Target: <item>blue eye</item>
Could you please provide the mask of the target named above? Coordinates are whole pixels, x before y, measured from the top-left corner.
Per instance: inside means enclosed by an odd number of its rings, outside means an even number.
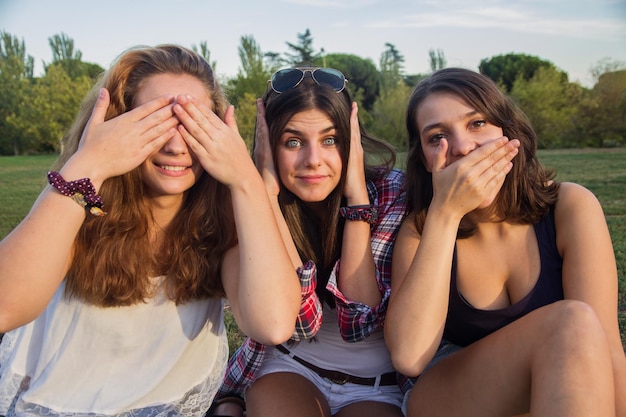
[[[285,142],[285,146],[289,148],[293,148],[301,146],[301,142],[299,140],[295,139],[289,139]]]
[[[334,137],[330,137],[323,140],[323,144],[327,146],[332,146],[336,144],[336,138]]]

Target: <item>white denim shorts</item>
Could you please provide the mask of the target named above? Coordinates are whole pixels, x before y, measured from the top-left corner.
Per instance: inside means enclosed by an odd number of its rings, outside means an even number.
[[[400,407],[403,399],[403,395],[398,385],[378,386],[379,385],[370,386],[351,383],[340,384],[334,383],[294,360],[287,354],[282,353],[272,347],[267,349],[265,358],[258,374],[259,378],[265,375],[278,372],[291,372],[302,376],[306,378],[314,384],[326,398],[333,415],[345,407],[351,404],[363,401],[372,401],[391,404]]]

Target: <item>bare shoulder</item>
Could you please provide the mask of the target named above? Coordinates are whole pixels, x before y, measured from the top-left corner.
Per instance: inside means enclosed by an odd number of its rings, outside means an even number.
[[[606,220],[603,209],[599,201],[593,192],[581,185],[573,183],[562,183],[559,191],[558,200],[555,207],[555,223],[557,230],[557,234],[560,245],[566,245],[579,240],[581,236],[598,235],[599,231],[607,229]]]
[[[597,208],[601,205],[593,192],[580,184],[569,182],[564,182],[560,184],[558,199],[556,206],[556,213],[560,212],[574,210],[574,211]]]

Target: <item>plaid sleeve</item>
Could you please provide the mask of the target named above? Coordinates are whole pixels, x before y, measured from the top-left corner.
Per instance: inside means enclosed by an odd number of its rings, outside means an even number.
[[[223,382],[213,401],[230,396],[242,396],[255,380],[265,356],[266,346],[248,337],[244,342],[230,358],[227,367]],[[322,306],[315,292],[316,286],[316,271],[315,264],[310,260],[297,270],[301,285],[302,303],[300,313],[296,320],[295,328],[292,339],[297,341],[314,336],[322,325]]]
[[[368,182],[368,192],[372,203],[379,207],[379,217],[377,222],[373,225],[371,235],[371,243],[373,256],[376,267],[376,276],[378,287],[382,296],[381,303],[373,307],[349,300],[340,292],[337,283],[340,261],[335,266],[328,283],[327,288],[336,297],[338,322],[343,339],[349,342],[357,342],[367,337],[375,330],[383,325],[391,289],[391,257],[396,234],[404,217],[406,201],[404,172],[398,169],[394,169],[381,179]]]
[[[300,312],[296,320],[295,329],[291,340],[298,341],[313,337],[318,331],[321,326],[322,320],[322,305],[315,291],[317,282],[316,279],[316,271],[315,264],[311,261],[309,261],[297,270],[301,285],[301,293],[302,299]]]
[[[220,388],[215,396],[214,401],[224,397],[233,396],[238,396],[242,397],[247,389],[252,385],[261,366],[266,350],[266,346],[257,342],[248,337],[244,342],[231,357],[228,363],[224,379]]]

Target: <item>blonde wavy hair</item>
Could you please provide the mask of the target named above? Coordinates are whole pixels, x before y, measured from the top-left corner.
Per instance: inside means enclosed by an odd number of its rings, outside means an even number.
[[[164,274],[166,295],[178,304],[194,299],[224,296],[220,275],[222,261],[225,251],[236,244],[236,233],[228,189],[204,172],[195,185],[185,193],[182,207],[165,231],[165,239],[161,248],[155,248],[148,236],[153,219],[139,168],[128,173],[106,180],[99,191],[109,215],[103,217],[87,216],[75,240],[73,251],[73,260],[66,277],[66,295],[78,297],[88,303],[104,307],[123,306],[144,302],[151,296],[154,289],[153,277]],[[106,115],[107,120],[132,109],[133,102],[145,79],[156,74],[187,74],[195,77],[205,85],[215,107],[214,112],[223,119],[228,103],[224,93],[215,78],[212,68],[204,58],[191,50],[175,45],[162,45],[154,47],[137,47],[129,49],[119,56],[110,69],[104,72],[85,98],[73,125],[62,140],[62,151],[54,166],[57,170],[75,153],[101,88],[105,88],[110,92],[111,102]]]

